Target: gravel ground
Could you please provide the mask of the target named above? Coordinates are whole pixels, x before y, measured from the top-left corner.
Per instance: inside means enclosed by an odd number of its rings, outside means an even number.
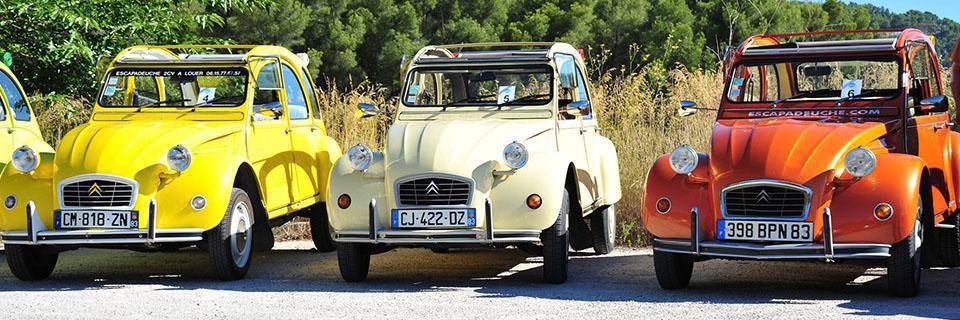
[[[62,254],[59,266],[50,279],[33,283],[20,282],[10,274],[5,262],[0,262],[0,312],[8,319],[44,318],[177,319],[211,318],[368,319],[393,318],[421,319],[480,318],[486,319],[591,318],[724,318],[855,318],[865,316],[959,318],[960,269],[924,269],[924,287],[919,298],[897,299],[886,296],[884,270],[849,264],[713,261],[697,263],[690,289],[678,291],[662,291],[656,284],[650,249],[621,249],[609,256],[576,255],[572,258],[570,281],[562,285],[541,284],[539,261],[514,250],[500,251],[474,250],[437,254],[425,250],[401,249],[373,257],[370,280],[360,284],[347,284],[339,278],[335,253],[315,253],[307,241],[280,242],[274,251],[255,254],[253,269],[245,280],[226,282],[208,280],[208,260],[199,250],[148,254],[134,252],[85,249]]]

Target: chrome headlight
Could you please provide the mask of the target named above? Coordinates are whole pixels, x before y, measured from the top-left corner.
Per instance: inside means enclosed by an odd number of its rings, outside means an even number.
[[[176,171],[181,172],[187,169],[190,165],[192,161],[192,156],[189,150],[185,147],[181,145],[177,145],[169,150],[166,157],[167,163],[170,168]]]
[[[693,148],[688,145],[682,145],[671,152],[669,156],[669,163],[672,169],[679,174],[688,174],[694,170],[697,166],[699,161],[697,152]]]
[[[361,171],[365,170],[369,167],[371,163],[373,158],[373,154],[371,150],[366,146],[362,144],[357,144],[349,149],[348,154],[348,161],[351,166],[356,170]]]
[[[877,162],[876,155],[868,149],[861,147],[857,147],[849,152],[844,159],[844,164],[847,171],[855,177],[863,177],[870,174],[875,169]]]
[[[519,142],[515,141],[510,143],[504,148],[503,153],[504,160],[507,166],[513,169],[517,169],[521,168],[525,166],[528,160],[528,152],[525,146]]]
[[[37,168],[39,163],[39,159],[35,151],[31,148],[27,146],[23,146],[15,150],[13,153],[11,161],[14,168],[19,171],[25,173],[30,172]]]

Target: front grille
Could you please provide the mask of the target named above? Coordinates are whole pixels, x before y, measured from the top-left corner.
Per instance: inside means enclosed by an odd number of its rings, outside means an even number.
[[[130,207],[135,191],[133,186],[125,183],[107,180],[100,180],[96,179],[76,182],[64,185],[61,191],[63,205],[67,207]]]
[[[729,217],[755,217],[796,218],[804,216],[809,201],[809,192],[801,187],[777,183],[765,184],[759,183],[757,184],[745,184],[744,186],[727,188],[723,193],[725,214]]]
[[[399,205],[464,205],[468,203],[471,191],[471,185],[468,181],[451,178],[435,177],[426,177],[406,181],[399,183],[397,189],[397,194]]]

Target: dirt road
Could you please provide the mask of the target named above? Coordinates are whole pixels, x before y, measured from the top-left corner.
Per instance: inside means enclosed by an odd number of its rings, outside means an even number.
[[[825,318],[873,316],[960,318],[960,270],[924,270],[924,288],[919,298],[899,299],[886,296],[884,270],[855,265],[830,265],[822,263],[711,261],[697,264],[690,290],[664,292],[656,285],[650,249],[621,249],[609,256],[576,255],[572,260],[570,281],[562,285],[540,284],[540,263],[517,251],[463,251],[439,254],[423,250],[401,249],[374,257],[370,280],[360,284],[347,284],[339,278],[335,253],[320,254],[306,249],[313,246],[305,242],[284,242],[273,251],[256,254],[254,265],[247,279],[233,282],[220,282],[207,279],[208,261],[200,251],[149,254],[87,249],[64,253],[52,279],[34,283],[20,282],[10,274],[5,262],[0,262],[0,309],[6,319],[44,318],[177,319],[269,319],[380,319],[384,318],[429,319],[473,318],[493,319],[674,318],[807,318]]]

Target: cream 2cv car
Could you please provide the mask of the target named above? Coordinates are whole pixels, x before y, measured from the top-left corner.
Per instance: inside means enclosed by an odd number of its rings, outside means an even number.
[[[581,249],[592,247],[600,254],[613,250],[615,222],[614,204],[621,198],[616,151],[611,141],[599,134],[597,122],[592,112],[581,53],[566,43],[504,43],[424,47],[410,62],[395,119],[387,134],[385,152],[377,152],[358,144],[334,165],[330,183],[328,210],[337,247],[341,276],[347,281],[361,281],[367,278],[371,254],[397,247],[424,247],[443,252],[451,247],[519,245],[527,251],[543,252],[543,278],[550,283],[563,283],[567,277],[568,248]],[[360,104],[361,114],[374,115],[380,111],[374,105]]]
[[[319,250],[333,250],[333,243],[326,228],[325,202],[327,175],[341,149],[326,134],[317,110],[316,93],[305,68],[307,61],[283,48],[270,46],[170,47],[139,46],[123,50],[106,71],[103,86],[89,122],[66,133],[55,154],[26,147],[18,149],[0,179],[0,195],[6,199],[0,220],[8,265],[15,276],[24,280],[39,280],[51,275],[60,252],[81,246],[168,251],[195,244],[209,253],[215,277],[226,280],[242,278],[249,268],[253,249],[268,249],[274,244],[270,225],[288,221],[295,213],[309,216],[318,236],[314,238]]]

